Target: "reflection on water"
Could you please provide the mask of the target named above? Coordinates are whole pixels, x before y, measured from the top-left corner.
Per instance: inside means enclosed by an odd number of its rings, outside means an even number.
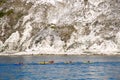
[[[27,56],[21,57],[14,56],[12,57],[0,57],[0,80],[119,80],[120,78],[119,76],[120,72],[120,57],[118,56],[105,56],[107,57],[99,56]],[[55,64],[51,64],[43,65],[37,64],[38,62],[43,61],[48,61],[50,60],[54,60],[55,62]],[[74,63],[68,64],[63,63],[68,61],[72,61]],[[89,60],[92,62],[94,63],[83,63]],[[23,62],[25,64],[21,65],[18,65],[19,62]]]

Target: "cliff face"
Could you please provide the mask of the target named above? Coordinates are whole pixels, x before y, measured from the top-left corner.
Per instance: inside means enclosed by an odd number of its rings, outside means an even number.
[[[60,53],[64,52],[69,53],[78,53],[83,52],[87,50],[92,51],[102,51],[106,52],[107,51],[111,52],[120,50],[120,0],[68,0],[1,0],[0,3],[0,50],[1,52],[8,51],[28,51],[53,52]]]

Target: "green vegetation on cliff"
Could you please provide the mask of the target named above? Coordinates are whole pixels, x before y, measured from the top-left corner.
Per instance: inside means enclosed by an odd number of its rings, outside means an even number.
[[[1,11],[0,12],[0,18],[4,16],[5,14],[5,12]]]
[[[3,10],[0,11],[0,18],[6,15],[8,16],[13,13],[14,13],[13,9],[7,11],[6,12]]]
[[[5,4],[7,0],[0,0],[0,4],[1,6],[4,2]]]

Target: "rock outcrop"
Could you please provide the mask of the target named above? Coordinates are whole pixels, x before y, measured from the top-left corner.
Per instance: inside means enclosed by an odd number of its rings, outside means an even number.
[[[0,50],[1,52],[10,51],[33,51],[63,53],[78,53],[86,51],[107,52],[112,52],[117,51],[117,53],[120,49],[120,0],[112,0],[114,1],[108,0],[4,0],[0,1]]]

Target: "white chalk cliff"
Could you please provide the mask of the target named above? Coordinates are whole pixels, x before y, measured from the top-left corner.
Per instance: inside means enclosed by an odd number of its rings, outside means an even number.
[[[56,53],[78,54],[88,52],[88,54],[90,54],[89,52],[104,53],[110,53],[119,52],[120,50],[120,0],[3,0],[3,3],[1,0],[0,5],[0,50],[1,52],[14,51],[19,52],[23,51],[27,52],[36,51],[40,53],[53,53],[58,54]]]

